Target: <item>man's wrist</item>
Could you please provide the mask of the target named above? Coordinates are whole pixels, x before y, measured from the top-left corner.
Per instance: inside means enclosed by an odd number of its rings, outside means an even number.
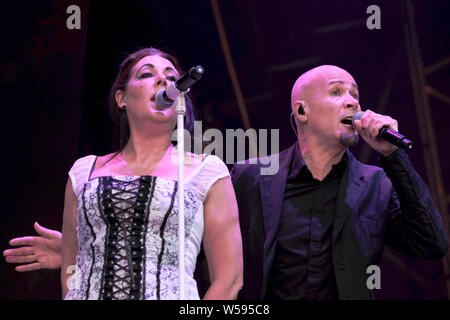
[[[399,148],[397,147],[392,148],[394,149],[384,152],[380,152],[380,154],[381,156],[386,158],[392,155],[397,152]]]

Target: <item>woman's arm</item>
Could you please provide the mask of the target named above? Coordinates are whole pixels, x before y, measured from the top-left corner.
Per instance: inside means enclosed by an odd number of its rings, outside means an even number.
[[[66,186],[63,218],[62,239],[61,254],[62,258],[61,265],[62,298],[64,299],[68,292],[70,281],[69,277],[73,274],[74,268],[76,264],[76,257],[78,250],[78,246],[76,228],[77,200],[72,187],[71,179],[69,178]]]
[[[205,224],[203,239],[203,246],[208,264],[209,274],[211,285],[205,294],[204,299],[215,300],[236,299],[238,293],[242,286],[243,278],[243,269],[242,242],[240,230],[237,204],[234,191],[230,177],[226,177],[215,182],[211,188],[205,200],[205,212],[204,216]]]

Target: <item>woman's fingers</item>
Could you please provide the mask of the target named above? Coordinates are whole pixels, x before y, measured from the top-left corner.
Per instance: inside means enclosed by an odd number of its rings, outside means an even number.
[[[32,247],[22,247],[20,248],[4,250],[3,254],[5,257],[10,256],[22,256],[33,255],[34,253],[34,248]]]
[[[43,227],[37,222],[35,222],[34,227],[34,228],[38,234],[42,236],[47,238],[51,238],[58,237],[60,234],[60,232]]]
[[[7,256],[6,258],[6,262],[11,263],[27,263],[34,262],[36,261],[36,257],[33,255],[29,255],[25,256]]]
[[[14,269],[18,272],[26,272],[35,270],[39,270],[40,268],[40,264],[38,262],[34,262],[36,263],[33,263],[25,265],[18,266]]]
[[[9,244],[12,246],[30,246],[34,245],[36,240],[35,237],[31,236],[27,236],[25,237],[15,238],[9,241]]]

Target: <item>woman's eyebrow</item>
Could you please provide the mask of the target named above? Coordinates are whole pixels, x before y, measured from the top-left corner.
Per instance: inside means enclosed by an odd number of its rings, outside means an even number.
[[[140,70],[145,67],[154,68],[154,65],[150,64],[146,64],[142,65],[137,71],[136,74],[139,73]],[[170,67],[167,67],[163,70],[166,71],[171,71],[175,73],[177,73],[177,71]]]
[[[154,65],[150,64],[146,64],[142,65],[137,71],[136,74],[140,72],[139,71],[145,67],[154,68]]]
[[[166,71],[170,71],[175,73],[178,74],[178,72],[174,69],[170,67],[167,67],[163,70]]]

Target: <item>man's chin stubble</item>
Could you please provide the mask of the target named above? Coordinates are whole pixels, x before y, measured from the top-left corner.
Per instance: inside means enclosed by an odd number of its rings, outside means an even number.
[[[352,132],[354,133],[342,133],[339,138],[341,144],[347,147],[351,147],[355,146],[358,142],[359,140],[359,136],[357,132]]]

